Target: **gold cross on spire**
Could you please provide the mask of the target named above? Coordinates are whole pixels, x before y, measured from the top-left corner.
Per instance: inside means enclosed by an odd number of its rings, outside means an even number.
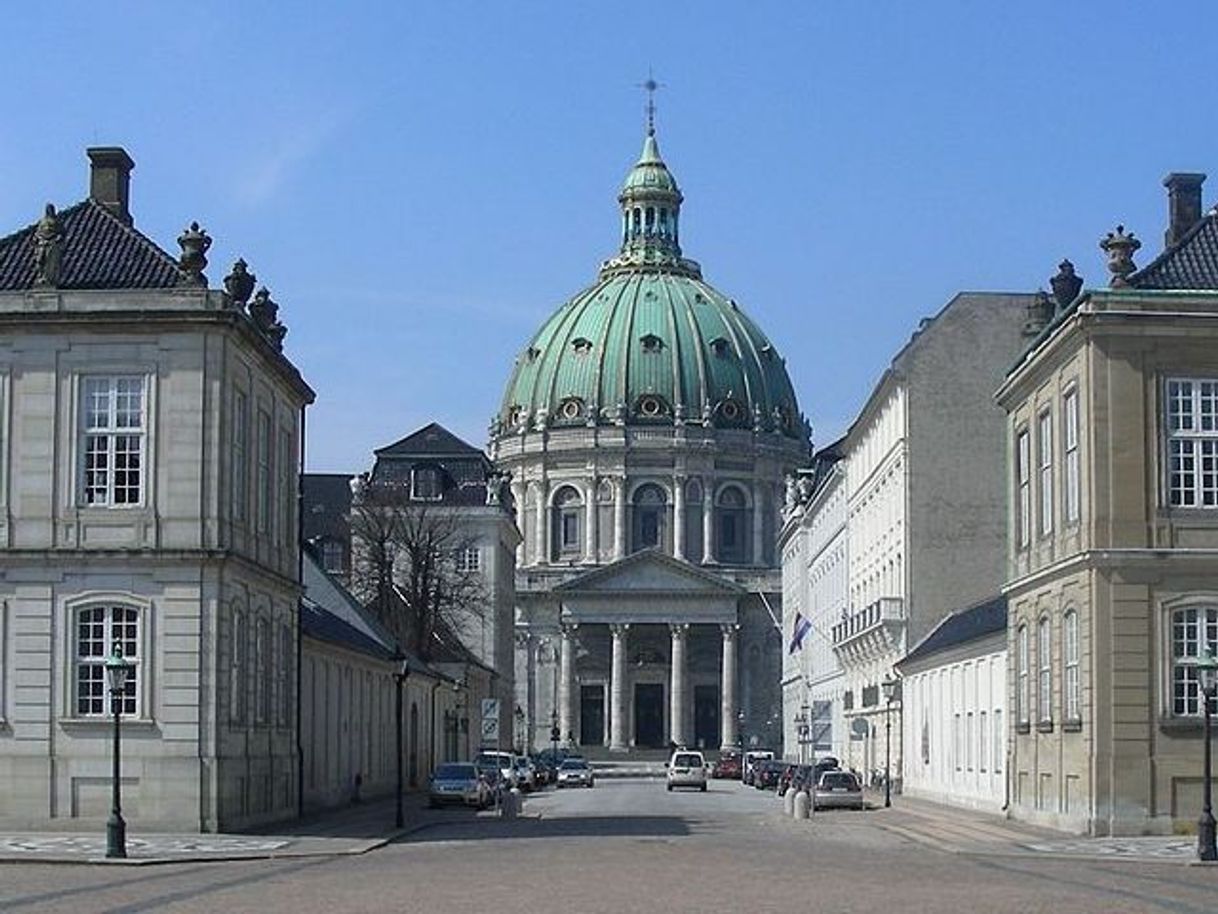
[[[647,95],[646,116],[647,114],[647,135],[654,135],[655,131],[655,93],[658,89],[663,88],[663,84],[656,81],[653,76],[650,67],[648,77],[643,83],[637,85],[646,91]]]

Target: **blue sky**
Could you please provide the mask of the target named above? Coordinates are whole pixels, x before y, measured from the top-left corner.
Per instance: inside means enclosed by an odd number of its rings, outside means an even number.
[[[889,360],[918,324],[960,290],[1034,291],[1068,255],[1090,285],[1107,282],[1098,238],[1122,221],[1145,240],[1141,264],[1160,250],[1167,206],[1160,179],[1171,170],[1218,172],[1218,135],[1209,92],[1218,3],[1181,0],[1165,12],[1145,3],[973,2],[514,3],[15,4],[6,9],[0,56],[12,87],[0,127],[0,233],[33,222],[47,200],[66,205],[87,193],[86,145],[123,144],[138,163],[131,186],[136,225],[170,250],[185,224],[197,218],[215,238],[208,274],[215,285],[241,255],[282,305],[290,354],[319,393],[309,418],[309,465],[319,471],[366,469],[372,451],[434,418],[480,445],[517,353],[548,314],[590,281],[616,242],[616,191],[641,144],[643,99],[637,86],[651,66],[660,82],[658,135],[685,194],[682,243],[713,285],[742,302],[784,354],[819,444],[843,431]]]

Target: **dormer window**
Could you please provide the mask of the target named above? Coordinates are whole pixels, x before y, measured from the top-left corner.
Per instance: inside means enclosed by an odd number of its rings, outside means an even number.
[[[418,500],[439,500],[443,494],[443,476],[440,468],[433,466],[419,466],[412,469],[411,476],[411,498]]]
[[[589,339],[582,337],[578,337],[571,341],[571,346],[574,352],[580,354],[587,354],[593,349],[593,343]]]
[[[661,398],[649,395],[640,399],[638,403],[637,411],[639,415],[645,418],[657,418],[665,414],[666,410],[666,405]]]
[[[580,418],[584,412],[584,406],[582,401],[578,398],[568,398],[559,406],[559,414],[562,419],[569,420],[575,420]]]
[[[725,420],[732,422],[738,421],[743,417],[744,413],[743,409],[739,403],[732,399],[728,399],[721,404],[720,413]]]
[[[729,341],[722,337],[718,337],[711,341],[710,345],[715,355],[719,357],[726,357],[730,351],[730,346]]]
[[[664,345],[663,340],[655,334],[648,333],[640,338],[643,352],[651,354],[658,353],[661,351]]]

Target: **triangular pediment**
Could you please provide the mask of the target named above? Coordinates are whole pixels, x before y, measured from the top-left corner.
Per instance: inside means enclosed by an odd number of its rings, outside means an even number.
[[[705,594],[738,596],[746,592],[740,586],[698,566],[665,554],[656,549],[639,552],[606,566],[595,569],[555,587],[555,591],[566,595],[580,594],[643,593],[666,594]]]

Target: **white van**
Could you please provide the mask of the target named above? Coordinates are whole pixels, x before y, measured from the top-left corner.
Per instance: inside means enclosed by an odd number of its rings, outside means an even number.
[[[680,749],[673,753],[667,766],[667,790],[670,791],[679,786],[699,788],[704,793],[707,789],[707,768],[704,756],[698,751]]]
[[[474,764],[480,768],[498,768],[503,782],[508,788],[518,786],[518,778],[515,766],[515,756],[511,752],[491,751],[483,751],[474,759]]]

